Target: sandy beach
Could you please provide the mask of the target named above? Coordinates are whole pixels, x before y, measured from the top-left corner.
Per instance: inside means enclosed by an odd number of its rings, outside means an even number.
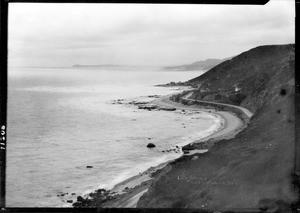
[[[223,127],[216,132],[210,135],[209,136],[196,141],[197,143],[203,141],[213,138],[220,139],[225,139],[234,137],[243,127],[243,122],[236,116],[232,113],[227,111],[217,111],[219,110],[201,108],[201,106],[197,105],[193,105],[189,106],[170,100],[170,95],[161,98],[153,101],[153,103],[159,105],[167,107],[176,107],[176,109],[184,110],[197,111],[202,111],[218,115],[219,116],[224,120]]]
[[[109,194],[115,198],[105,203],[104,202],[103,207],[114,208],[114,207],[127,208],[135,208],[139,199],[147,190],[152,181],[162,173],[161,171],[167,171],[166,167],[169,162],[165,162],[157,166],[149,168],[149,169],[137,175],[123,181],[117,184],[111,189],[109,190]],[[242,120],[232,113],[227,111],[220,111],[212,109],[205,109],[198,105],[194,105],[188,106],[180,103],[174,102],[170,100],[170,94],[154,100],[150,103],[164,107],[174,107],[178,110],[183,110],[189,113],[192,113],[198,111],[202,111],[213,114],[217,116],[220,116],[223,120],[222,126],[216,131],[212,134],[204,138],[197,140],[192,143],[198,143],[206,141],[213,138],[215,140],[227,139],[232,138],[239,132],[243,129],[245,125]],[[192,155],[196,153],[203,153],[209,150],[192,150],[185,154],[181,151],[182,155]]]

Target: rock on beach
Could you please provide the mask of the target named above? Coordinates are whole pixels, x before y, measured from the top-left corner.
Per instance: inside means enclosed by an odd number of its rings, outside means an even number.
[[[155,144],[152,143],[148,143],[147,147],[149,148],[153,148],[156,147]]]

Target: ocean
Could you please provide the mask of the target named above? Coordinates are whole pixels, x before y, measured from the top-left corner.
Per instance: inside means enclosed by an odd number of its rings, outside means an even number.
[[[198,76],[205,71],[162,71],[158,69],[144,67],[115,69],[111,68],[9,68],[8,75],[7,145],[6,190],[6,207],[52,207],[63,206],[66,202],[65,198],[57,195],[65,193],[75,201],[77,196],[85,194],[99,188],[109,188],[121,181],[160,163],[179,157],[177,153],[163,153],[162,151],[173,147],[177,144],[189,142],[206,136],[220,126],[220,120],[208,113],[185,115],[181,114],[176,111],[152,111],[142,110],[132,105],[111,104],[113,100],[119,99],[134,100],[146,99],[150,95],[165,95],[179,92],[180,88],[155,87],[154,85],[167,83],[171,81],[185,81]],[[153,150],[145,147],[150,142],[157,146]]]

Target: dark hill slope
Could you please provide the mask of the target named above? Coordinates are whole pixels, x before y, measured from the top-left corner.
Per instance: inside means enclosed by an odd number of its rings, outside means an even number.
[[[294,69],[294,57],[289,58],[293,51],[293,44],[284,46],[269,46],[256,48],[250,51],[258,51],[263,55],[269,55],[260,61],[254,53],[248,54],[244,53],[239,56],[243,62],[245,54],[248,62],[255,61],[257,67],[265,67],[273,71],[264,71],[270,76],[262,86],[253,85],[247,88],[250,95],[254,90],[257,96],[246,96],[249,100],[243,105],[250,106],[255,113],[247,127],[233,139],[218,141],[206,154],[197,154],[199,158],[191,161],[191,156],[182,157],[170,166],[170,170],[160,177],[141,198],[138,203],[138,207],[162,207],[220,209],[220,210],[246,208],[254,210],[265,210],[272,211],[276,209],[288,209],[288,205],[296,198],[292,183],[291,176],[293,172],[295,123],[294,118],[294,87],[293,83]],[[192,82],[202,82],[210,88],[217,87],[227,87],[226,82],[239,81],[235,76],[233,81],[229,78],[225,78],[223,82],[216,79],[215,83],[221,84],[213,86],[206,78],[212,78],[213,75],[222,77],[223,73],[218,74],[215,70],[212,74],[208,74],[204,77],[193,79]],[[231,62],[225,62],[214,69],[229,72],[223,67],[237,67]],[[251,78],[256,83],[257,71],[252,76],[248,72],[247,77],[243,75],[239,78]],[[246,69],[246,67],[235,58],[235,64],[238,63]],[[271,61],[276,64],[272,66]],[[258,75],[259,80],[261,75]]]
[[[289,67],[289,64],[294,62],[294,45],[274,45],[257,47],[239,55],[218,65],[204,74],[187,82],[196,84],[200,87],[198,91],[194,92],[192,98],[199,99],[199,100],[204,98],[202,90],[220,94],[219,90],[221,90],[228,95],[228,93],[233,92],[236,85],[240,90],[237,94],[241,98],[237,103],[233,102],[234,97],[224,98],[223,102],[236,104],[244,107],[254,112],[266,101],[271,101],[270,95],[273,96],[274,89],[279,90],[278,86],[293,83],[294,72],[285,70],[295,68],[293,66]]]

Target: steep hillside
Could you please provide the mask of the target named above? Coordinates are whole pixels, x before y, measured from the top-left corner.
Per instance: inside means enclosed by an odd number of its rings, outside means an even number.
[[[273,93],[274,89],[279,90],[279,85],[284,85],[293,84],[294,70],[294,44],[288,45],[273,45],[256,47],[220,64],[202,75],[187,82],[189,83],[196,84],[200,88],[193,94],[192,98],[200,100],[204,99],[205,100],[218,101],[226,103],[231,103],[242,106],[254,112],[266,101],[272,101]]]
[[[208,70],[214,67],[224,61],[229,59],[205,59],[207,60],[199,61],[195,62],[191,64],[178,66],[172,66],[164,67],[164,70],[187,70],[185,71],[194,70]]]
[[[190,208],[221,210],[236,210],[240,209],[277,211],[288,211],[291,203],[296,199],[295,189],[293,188],[292,179],[294,159],[295,120],[294,109],[294,45],[282,45],[278,46],[265,46],[255,48],[221,64],[199,77],[188,81],[200,85],[200,89],[192,95],[197,98],[203,90],[232,90],[233,85],[239,83],[242,88],[242,92],[246,96],[241,105],[255,112],[248,126],[233,139],[218,141],[206,154],[198,154],[198,159],[191,160],[193,156],[183,157],[171,165],[171,169],[153,183],[147,193],[142,196],[138,203],[138,207],[146,207],[155,208],[159,207]]]

